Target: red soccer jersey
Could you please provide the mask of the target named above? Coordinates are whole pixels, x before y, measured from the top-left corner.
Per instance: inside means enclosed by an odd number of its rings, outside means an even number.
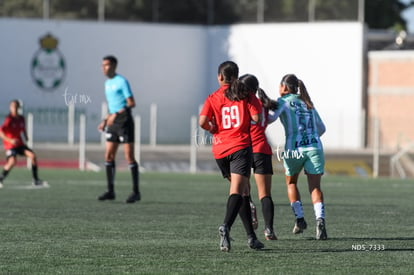
[[[4,149],[7,150],[19,147],[25,145],[25,144],[22,138],[22,133],[26,132],[25,131],[25,121],[23,116],[19,116],[15,117],[8,115],[0,129],[4,134],[6,137],[17,140],[17,143],[15,144],[10,143],[3,139]]]
[[[271,147],[268,142],[267,139],[265,132],[266,128],[268,124],[268,110],[263,107],[262,106],[261,102],[259,100],[259,103],[261,106],[260,110],[262,110],[262,118],[261,122],[258,123],[252,122],[250,133],[252,141],[252,145],[253,153],[261,153],[269,155],[272,155],[272,151]]]
[[[217,131],[213,136],[212,151],[215,159],[221,159],[235,152],[245,148],[251,145],[250,131],[251,117],[260,113],[260,104],[257,98],[253,94],[251,97],[238,101],[231,101],[225,97],[224,92],[228,87],[228,85],[223,85],[216,91],[210,95],[209,95],[204,104],[200,114],[206,116],[217,125]]]

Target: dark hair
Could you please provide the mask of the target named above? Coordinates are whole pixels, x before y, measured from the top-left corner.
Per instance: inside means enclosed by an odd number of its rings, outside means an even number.
[[[257,78],[253,75],[249,74],[244,74],[246,75],[243,75],[239,78],[240,82],[246,86],[249,90],[255,93],[258,90],[259,86],[259,82]]]
[[[235,81],[237,80],[239,71],[238,65],[234,62],[230,61],[226,61],[222,63],[221,63],[218,68],[218,75],[220,75],[224,78],[224,83],[231,85],[224,91],[225,96],[230,100],[233,101],[238,101],[244,98],[244,96],[243,95],[238,93],[238,89],[232,87]]]
[[[248,97],[251,92],[251,89],[250,89],[243,83],[238,79],[237,78],[225,92],[225,95],[229,100],[234,101],[239,101],[244,99]]]
[[[264,108],[272,110],[276,110],[278,105],[276,101],[268,97],[264,90],[260,88],[259,88],[257,92],[260,100],[261,101]]]
[[[118,62],[116,57],[112,55],[107,55],[109,56],[105,56],[103,59],[103,60],[107,60],[110,61],[111,64],[116,66]]]
[[[17,114],[21,115],[23,111],[22,108],[22,101],[18,99],[14,99],[10,101],[10,104],[14,103],[16,104],[16,108]]]
[[[239,81],[247,87],[249,91],[255,94],[258,93],[258,96],[264,108],[273,110],[277,109],[277,102],[274,100],[270,99],[267,95],[264,90],[259,87],[259,82],[257,78],[253,75],[249,74],[245,74],[239,78]]]
[[[299,92],[299,98],[304,101],[307,106],[307,109],[311,109],[314,108],[313,101],[312,103],[311,99],[303,82],[299,79],[293,74],[288,74],[283,77],[281,81],[281,85],[286,85],[289,92],[290,93],[294,94],[298,94]]]
[[[257,91],[259,83],[257,79],[254,75],[246,74],[234,81],[233,82],[229,88],[225,93],[225,96],[229,99],[233,101],[239,101],[243,99],[248,97],[250,93],[254,93]]]
[[[238,65],[235,63],[231,61],[226,61],[222,63],[221,63],[218,68],[218,74],[223,76],[225,84],[226,83],[231,84],[234,80],[238,78],[239,70]]]
[[[16,104],[17,108],[17,109],[21,107],[21,105],[20,100],[16,99],[14,99],[9,102],[12,103],[14,102]]]

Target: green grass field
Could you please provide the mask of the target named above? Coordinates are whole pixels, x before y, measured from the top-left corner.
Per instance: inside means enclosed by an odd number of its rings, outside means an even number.
[[[254,251],[247,247],[245,233],[238,218],[231,231],[233,240],[231,253],[224,253],[219,250],[218,227],[223,219],[229,184],[218,175],[204,175],[145,173],[141,175],[142,202],[127,205],[125,201],[131,189],[129,172],[118,172],[116,187],[117,200],[109,202],[100,202],[95,199],[105,190],[105,173],[83,172],[68,170],[40,170],[41,177],[49,181],[50,188],[33,189],[30,185],[30,171],[20,168],[12,171],[0,193],[0,274],[413,274],[414,244],[414,182],[406,180],[368,179],[327,176],[323,178],[323,189],[325,194],[328,236],[328,241],[314,241],[315,227],[312,208],[303,176],[300,184],[308,227],[304,234],[298,236],[291,233],[294,220],[287,198],[283,178],[275,175],[273,182],[273,193],[275,204],[275,226],[279,241],[264,241],[261,208],[254,189],[253,195],[258,209],[259,219],[258,237],[267,245],[263,251]]]

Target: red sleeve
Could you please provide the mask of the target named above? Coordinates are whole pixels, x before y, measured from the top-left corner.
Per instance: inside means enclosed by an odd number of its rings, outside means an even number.
[[[212,114],[211,102],[210,101],[210,95],[205,101],[203,105],[203,107],[200,113],[200,116],[206,116],[210,118],[211,118]]]
[[[4,121],[4,122],[1,126],[0,130],[4,133],[7,132],[7,131],[9,127],[10,121],[11,121],[9,116],[7,116]]]
[[[24,145],[24,142],[21,135],[22,131],[25,131],[24,119],[25,118],[21,116],[18,120],[19,121],[15,121],[9,116],[8,116],[1,127],[1,131],[3,132],[5,136],[12,139],[16,139],[18,141],[15,143],[10,143],[5,140],[3,140],[3,145],[6,150],[19,147]]]
[[[248,108],[251,116],[253,115],[260,114],[262,109],[261,104],[259,100],[255,95],[251,94],[250,93],[248,104]]]

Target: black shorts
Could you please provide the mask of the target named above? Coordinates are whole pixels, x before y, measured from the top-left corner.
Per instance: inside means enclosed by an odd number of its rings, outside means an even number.
[[[253,153],[253,161],[252,165],[253,171],[255,174],[259,174],[264,175],[273,174],[272,157],[272,155],[265,154],[261,153]]]
[[[224,178],[229,178],[232,173],[239,174],[243,176],[250,177],[251,172],[252,158],[252,147],[247,147],[220,159],[216,159],[216,163],[221,171]]]
[[[18,155],[25,156],[24,152],[27,150],[28,151],[33,152],[30,148],[25,145],[23,145],[18,147],[6,150],[6,159],[8,159],[10,157],[16,157]]]
[[[134,134],[135,130],[133,118],[130,111],[126,111],[120,114],[117,114],[113,124],[106,129],[106,139],[108,142],[125,143],[134,143],[135,139],[135,135]]]

